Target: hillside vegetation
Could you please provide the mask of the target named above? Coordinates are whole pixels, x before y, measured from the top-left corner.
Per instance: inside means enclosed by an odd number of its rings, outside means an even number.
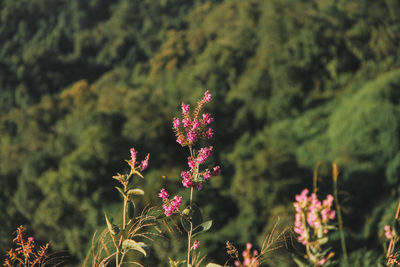
[[[214,219],[213,228],[201,238],[202,246],[209,258],[225,263],[225,241],[232,240],[240,247],[251,241],[258,246],[280,216],[280,225],[292,226],[294,218],[293,197],[306,187],[311,188],[314,166],[321,161],[319,186],[321,194],[332,193],[331,164],[336,161],[340,169],[339,186],[347,244],[351,261],[366,266],[382,253],[383,227],[393,217],[400,191],[400,2],[393,0],[306,0],[226,0],[222,1],[180,0],[2,0],[0,4],[0,157],[0,252],[9,249],[11,235],[18,225],[25,224],[38,239],[50,242],[53,249],[67,251],[71,265],[82,262],[88,252],[94,231],[104,228],[104,210],[115,215],[119,196],[114,190],[115,182],[111,177],[127,167],[123,160],[129,158],[129,147],[151,154],[150,163],[143,182],[146,192],[139,205],[162,205],[156,194],[164,185],[184,194],[179,175],[187,159],[176,141],[172,128],[172,118],[177,116],[182,101],[192,104],[208,89],[214,97],[207,109],[215,115],[214,160],[221,165],[222,174],[214,179],[206,190],[199,192],[198,199],[206,216]],[[185,249],[177,232],[171,242],[161,239],[153,244],[150,266],[163,266],[168,257],[178,255]],[[283,250],[279,266],[293,266]]]

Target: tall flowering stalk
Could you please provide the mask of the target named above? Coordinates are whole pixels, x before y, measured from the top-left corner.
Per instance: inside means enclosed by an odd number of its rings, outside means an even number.
[[[400,266],[400,257],[398,252],[394,252],[396,247],[396,244],[399,242],[400,238],[399,234],[400,224],[399,218],[400,208],[400,202],[399,200],[397,207],[395,215],[393,224],[392,226],[386,225],[385,225],[384,229],[385,233],[385,237],[389,240],[389,244],[386,255],[387,262],[386,265],[389,266]]]
[[[191,113],[189,104],[181,103],[181,109],[182,113],[181,118],[173,118],[173,129],[177,138],[176,141],[183,147],[188,147],[189,151],[188,164],[188,169],[181,172],[182,184],[184,187],[190,189],[190,193],[189,206],[181,212],[180,206],[183,199],[179,196],[169,199],[169,194],[165,189],[161,189],[159,196],[163,201],[163,208],[166,216],[176,213],[181,216],[181,223],[187,234],[188,241],[187,248],[187,257],[186,262],[188,267],[194,265],[195,258],[191,254],[199,247],[200,243],[198,240],[193,240],[193,237],[200,232],[207,230],[211,227],[212,221],[203,222],[200,210],[193,202],[194,196],[194,189],[202,190],[204,185],[212,176],[216,176],[220,174],[220,166],[208,168],[204,168],[203,165],[212,154],[213,150],[213,146],[203,147],[197,150],[194,145],[201,139],[209,139],[213,137],[214,131],[209,125],[215,120],[210,113],[203,113],[203,106],[211,101],[211,94],[207,90],[203,97]]]
[[[298,195],[296,195],[296,202],[293,204],[296,210],[294,230],[298,235],[298,241],[306,247],[306,259],[314,266],[322,266],[329,261],[330,258],[334,255],[332,251],[329,255],[327,251],[323,251],[321,246],[328,242],[327,233],[331,230],[336,228],[331,225],[331,221],[335,219],[335,210],[332,210],[332,206],[334,198],[331,194],[327,195],[326,199],[321,202],[315,193],[313,193],[309,196],[309,189],[305,189]]]
[[[126,161],[131,168],[129,174],[118,174],[112,177],[120,183],[120,187],[115,187],[119,192],[123,198],[122,203],[122,217],[120,226],[113,224],[106,214],[107,231],[112,241],[115,251],[103,259],[98,256],[94,257],[95,264],[101,266],[105,265],[113,258],[115,258],[115,264],[117,267],[123,265],[126,254],[129,250],[135,250],[140,252],[145,256],[147,256],[147,245],[142,242],[138,242],[134,240],[135,235],[150,239],[146,234],[138,234],[139,229],[146,226],[152,226],[144,221],[152,219],[148,216],[141,216],[140,220],[135,220],[135,208],[134,197],[144,195],[144,190],[137,188],[130,188],[131,183],[135,175],[143,178],[141,172],[147,169],[149,161],[149,153],[140,163],[137,159],[137,152],[134,148],[130,148],[130,159]]]

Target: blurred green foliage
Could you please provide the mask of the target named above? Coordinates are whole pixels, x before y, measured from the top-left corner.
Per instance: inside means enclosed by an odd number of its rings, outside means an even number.
[[[193,103],[208,88],[214,97],[209,109],[215,116],[214,160],[221,164],[224,173],[197,195],[205,214],[214,220],[213,228],[201,238],[202,248],[214,261],[225,262],[224,241],[230,240],[241,246],[248,241],[259,244],[280,215],[283,224],[291,226],[293,213],[292,200],[305,187],[311,187],[313,169],[317,161],[322,161],[320,188],[323,194],[331,192],[330,165],[335,160],[340,168],[339,186],[350,258],[356,267],[379,260],[384,224],[390,220],[399,196],[400,158],[399,141],[400,113],[400,4],[396,0],[362,1],[338,0],[251,0],[245,1],[111,0],[2,0],[0,4],[0,214],[0,251],[7,251],[11,234],[18,225],[27,224],[37,237],[50,242],[55,249],[68,251],[71,265],[84,259],[94,232],[104,226],[103,210],[112,210],[118,199],[111,176],[127,167],[122,160],[129,158],[129,148],[134,146],[142,155],[151,152],[150,166],[145,179],[146,194],[139,206],[162,204],[156,195],[161,187],[168,186],[170,191],[183,191],[178,173],[186,167],[186,155],[176,142],[171,127],[172,118],[178,114],[181,101]],[[148,264],[163,266],[168,256],[178,259],[185,247],[179,242],[185,238],[178,232],[165,234],[172,242],[156,241]],[[279,266],[291,265],[290,260],[282,258]]]

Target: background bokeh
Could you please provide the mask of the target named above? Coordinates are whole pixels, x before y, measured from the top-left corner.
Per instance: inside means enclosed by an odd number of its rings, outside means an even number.
[[[332,193],[331,164],[337,162],[340,170],[339,185],[347,243],[352,266],[372,266],[383,252],[383,227],[393,217],[400,189],[400,151],[399,146],[400,100],[400,3],[396,0],[222,0],[218,1],[188,0],[1,0],[0,8],[0,251],[5,252],[10,246],[12,234],[18,225],[24,224],[36,239],[50,242],[54,250],[65,251],[69,256],[67,264],[75,267],[86,257],[94,232],[105,227],[103,211],[118,213],[120,199],[111,175],[128,169],[129,147],[136,147],[140,158],[151,152],[150,165],[139,185],[147,192],[139,205],[162,205],[156,194],[162,186],[175,193],[185,193],[178,174],[186,168],[187,151],[177,144],[172,130],[172,118],[179,115],[182,100],[193,105],[208,89],[214,98],[206,108],[215,116],[215,137],[208,144],[213,145],[215,152],[212,160],[222,166],[222,175],[214,179],[195,197],[206,216],[214,220],[212,230],[200,237],[202,253],[208,253],[208,259],[225,263],[225,241],[230,240],[241,249],[250,241],[258,248],[279,217],[281,227],[293,225],[293,197],[306,187],[311,188],[314,166],[321,160],[320,181],[320,196]],[[152,256],[145,260],[146,266],[166,266],[167,257],[184,258],[184,236],[178,231],[152,243]],[[291,247],[271,255],[270,266],[294,266],[288,253],[301,248]],[[333,235],[332,240],[340,261],[338,236]]]

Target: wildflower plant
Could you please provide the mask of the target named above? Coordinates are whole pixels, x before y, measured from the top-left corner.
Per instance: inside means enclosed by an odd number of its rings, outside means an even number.
[[[182,209],[182,197],[178,195],[170,198],[166,189],[161,189],[158,195],[163,201],[164,216],[179,215],[182,228],[187,232],[187,245],[186,266],[198,266],[204,258],[201,258],[194,252],[200,248],[200,240],[194,239],[199,233],[209,230],[212,224],[211,220],[204,221],[200,209],[194,202],[194,190],[202,190],[204,186],[212,177],[220,174],[220,166],[210,167],[203,167],[207,160],[213,154],[213,146],[208,146],[197,149],[196,145],[200,139],[208,139],[212,138],[214,133],[210,125],[214,120],[211,114],[202,112],[205,104],[211,102],[211,95],[208,90],[191,113],[189,104],[181,103],[182,118],[173,118],[173,129],[177,138],[176,141],[183,147],[187,147],[189,151],[188,162],[188,169],[181,171],[182,186],[190,190],[190,197],[188,206]],[[185,262],[184,260],[176,261],[170,259],[170,266],[179,266]]]
[[[143,231],[143,229],[153,226],[155,217],[150,215],[148,210],[144,210],[140,215],[136,216],[135,205],[134,198],[140,196],[144,195],[144,191],[139,188],[132,188],[133,181],[135,177],[144,178],[141,172],[145,170],[148,166],[149,158],[149,154],[139,163],[137,160],[137,151],[131,147],[130,152],[131,159],[125,161],[130,165],[130,170],[129,174],[118,174],[112,177],[119,182],[120,186],[115,187],[122,196],[122,216],[120,225],[114,224],[111,218],[105,212],[105,218],[107,226],[106,230],[101,234],[97,243],[97,247],[92,244],[92,266],[108,266],[106,265],[114,259],[115,266],[119,267],[125,263],[132,263],[141,266],[139,262],[126,262],[125,259],[127,252],[132,250],[137,251],[146,256],[148,255],[148,246],[143,242],[139,242],[137,238],[153,240],[149,236],[153,233]],[[110,244],[113,249],[110,250]]]
[[[384,232],[385,236],[389,241],[389,243],[386,254],[386,261],[387,259],[386,265],[389,266],[400,266],[400,255],[399,251],[395,252],[396,248],[396,246],[398,243],[400,239],[400,222],[399,218],[400,206],[400,202],[399,200],[395,216],[392,225],[393,226],[387,225],[384,226]]]
[[[5,261],[3,265],[11,267],[28,267],[51,266],[55,266],[61,263],[60,258],[52,257],[48,254],[50,243],[40,246],[36,246],[34,237],[26,237],[25,232],[25,226],[19,226],[15,233],[16,235],[12,242],[18,247],[10,249],[7,253]]]
[[[296,200],[293,204],[296,210],[294,230],[298,235],[297,240],[306,247],[306,255],[305,257],[312,266],[321,266],[328,265],[330,259],[333,257],[334,253],[329,251],[330,249],[323,250],[323,245],[328,242],[328,237],[327,235],[329,231],[335,229],[331,222],[335,219],[336,211],[331,209],[334,199],[332,195],[328,194],[325,200],[321,202],[318,198],[315,192],[309,195],[309,189],[305,189],[298,195],[296,195]],[[301,259],[295,258],[296,263],[300,266],[308,266]]]

